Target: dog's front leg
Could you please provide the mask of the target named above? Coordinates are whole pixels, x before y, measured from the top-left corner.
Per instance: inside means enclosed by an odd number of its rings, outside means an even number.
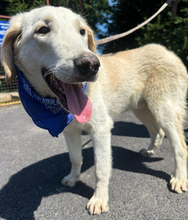
[[[100,126],[95,130],[97,131],[92,132],[91,135],[94,146],[95,165],[96,179],[95,191],[93,196],[90,200],[87,205],[87,208],[90,214],[100,214],[101,212],[105,212],[109,210],[108,201],[108,191],[109,181],[111,173],[111,130],[109,126],[101,128]]]
[[[74,123],[73,121],[63,132],[66,142],[69,152],[70,160],[72,164],[72,166],[70,174],[63,178],[64,179],[60,182],[64,185],[68,186],[73,187],[79,179],[82,162],[82,158],[81,141],[81,130],[73,126],[73,122]]]

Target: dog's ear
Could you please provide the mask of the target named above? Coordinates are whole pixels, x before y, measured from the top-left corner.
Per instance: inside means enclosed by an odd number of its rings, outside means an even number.
[[[10,27],[6,33],[6,34],[3,41],[1,49],[1,61],[4,67],[4,68],[6,75],[6,82],[8,82],[8,83],[15,79],[17,75],[17,72],[15,64],[13,58],[13,50],[14,50],[13,46],[14,42],[18,36],[21,36],[22,20],[23,19],[22,14],[19,14],[10,19],[10,25],[11,23]],[[21,39],[21,37],[18,38]]]
[[[96,45],[95,44],[93,31],[88,27],[87,29],[88,35],[88,46],[91,51],[95,53],[96,53]]]

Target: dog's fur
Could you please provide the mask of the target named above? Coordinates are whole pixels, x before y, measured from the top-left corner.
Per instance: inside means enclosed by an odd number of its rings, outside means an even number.
[[[142,121],[147,128],[151,137],[151,142],[149,147],[140,151],[143,156],[151,156],[161,143],[165,134],[168,138],[174,150],[175,164],[175,171],[170,181],[171,189],[177,193],[181,193],[187,190],[187,149],[183,129],[183,122],[186,114],[185,110],[186,104],[186,96],[188,84],[186,68],[181,61],[174,53],[170,52],[160,45],[152,44],[137,49],[121,52],[114,54],[102,56],[98,56],[101,64],[98,74],[98,78],[93,82],[89,82],[86,93],[92,103],[93,109],[91,118],[87,123],[83,124],[78,123],[76,119],[63,131],[68,146],[72,168],[70,174],[62,180],[62,184],[70,186],[74,186],[79,178],[82,161],[81,150],[81,131],[86,130],[91,136],[94,147],[96,182],[95,191],[93,196],[88,203],[87,208],[91,214],[98,214],[108,210],[108,188],[111,171],[111,130],[113,126],[113,120],[119,115],[126,110],[132,110],[136,117]],[[70,83],[75,83],[75,71],[73,59],[86,53],[95,56],[96,50],[92,31],[88,26],[82,17],[65,8],[46,6],[29,12],[17,14],[10,19],[11,26],[6,35],[3,42],[1,58],[6,72],[6,81],[10,83],[16,76],[15,63],[40,95],[44,96],[56,97],[56,95],[50,90],[42,76],[41,71],[42,65],[52,69],[56,77],[63,81]],[[35,32],[42,26],[50,26],[51,30],[48,34],[42,36]],[[79,32],[81,28],[85,29],[86,33],[83,37]],[[82,81],[88,81],[85,77]]]

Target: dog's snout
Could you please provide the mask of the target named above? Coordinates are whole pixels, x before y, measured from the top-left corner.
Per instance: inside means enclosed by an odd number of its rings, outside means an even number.
[[[82,56],[79,56],[81,57],[75,59],[75,63],[76,67],[78,70],[79,74],[83,75],[84,76],[95,76],[97,73],[100,66],[100,62],[98,58],[94,55],[89,53],[84,53],[86,54],[82,54]]]

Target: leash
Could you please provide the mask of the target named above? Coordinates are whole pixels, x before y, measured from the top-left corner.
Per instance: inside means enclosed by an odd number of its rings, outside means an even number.
[[[112,36],[102,39],[95,41],[95,44],[98,45],[107,43],[111,41],[116,40],[125,36],[126,36],[139,29],[148,23],[154,18],[162,11],[173,1],[173,2],[177,0],[167,0],[167,2],[163,4],[159,10],[152,16],[148,19],[139,25],[132,29],[126,32]]]

